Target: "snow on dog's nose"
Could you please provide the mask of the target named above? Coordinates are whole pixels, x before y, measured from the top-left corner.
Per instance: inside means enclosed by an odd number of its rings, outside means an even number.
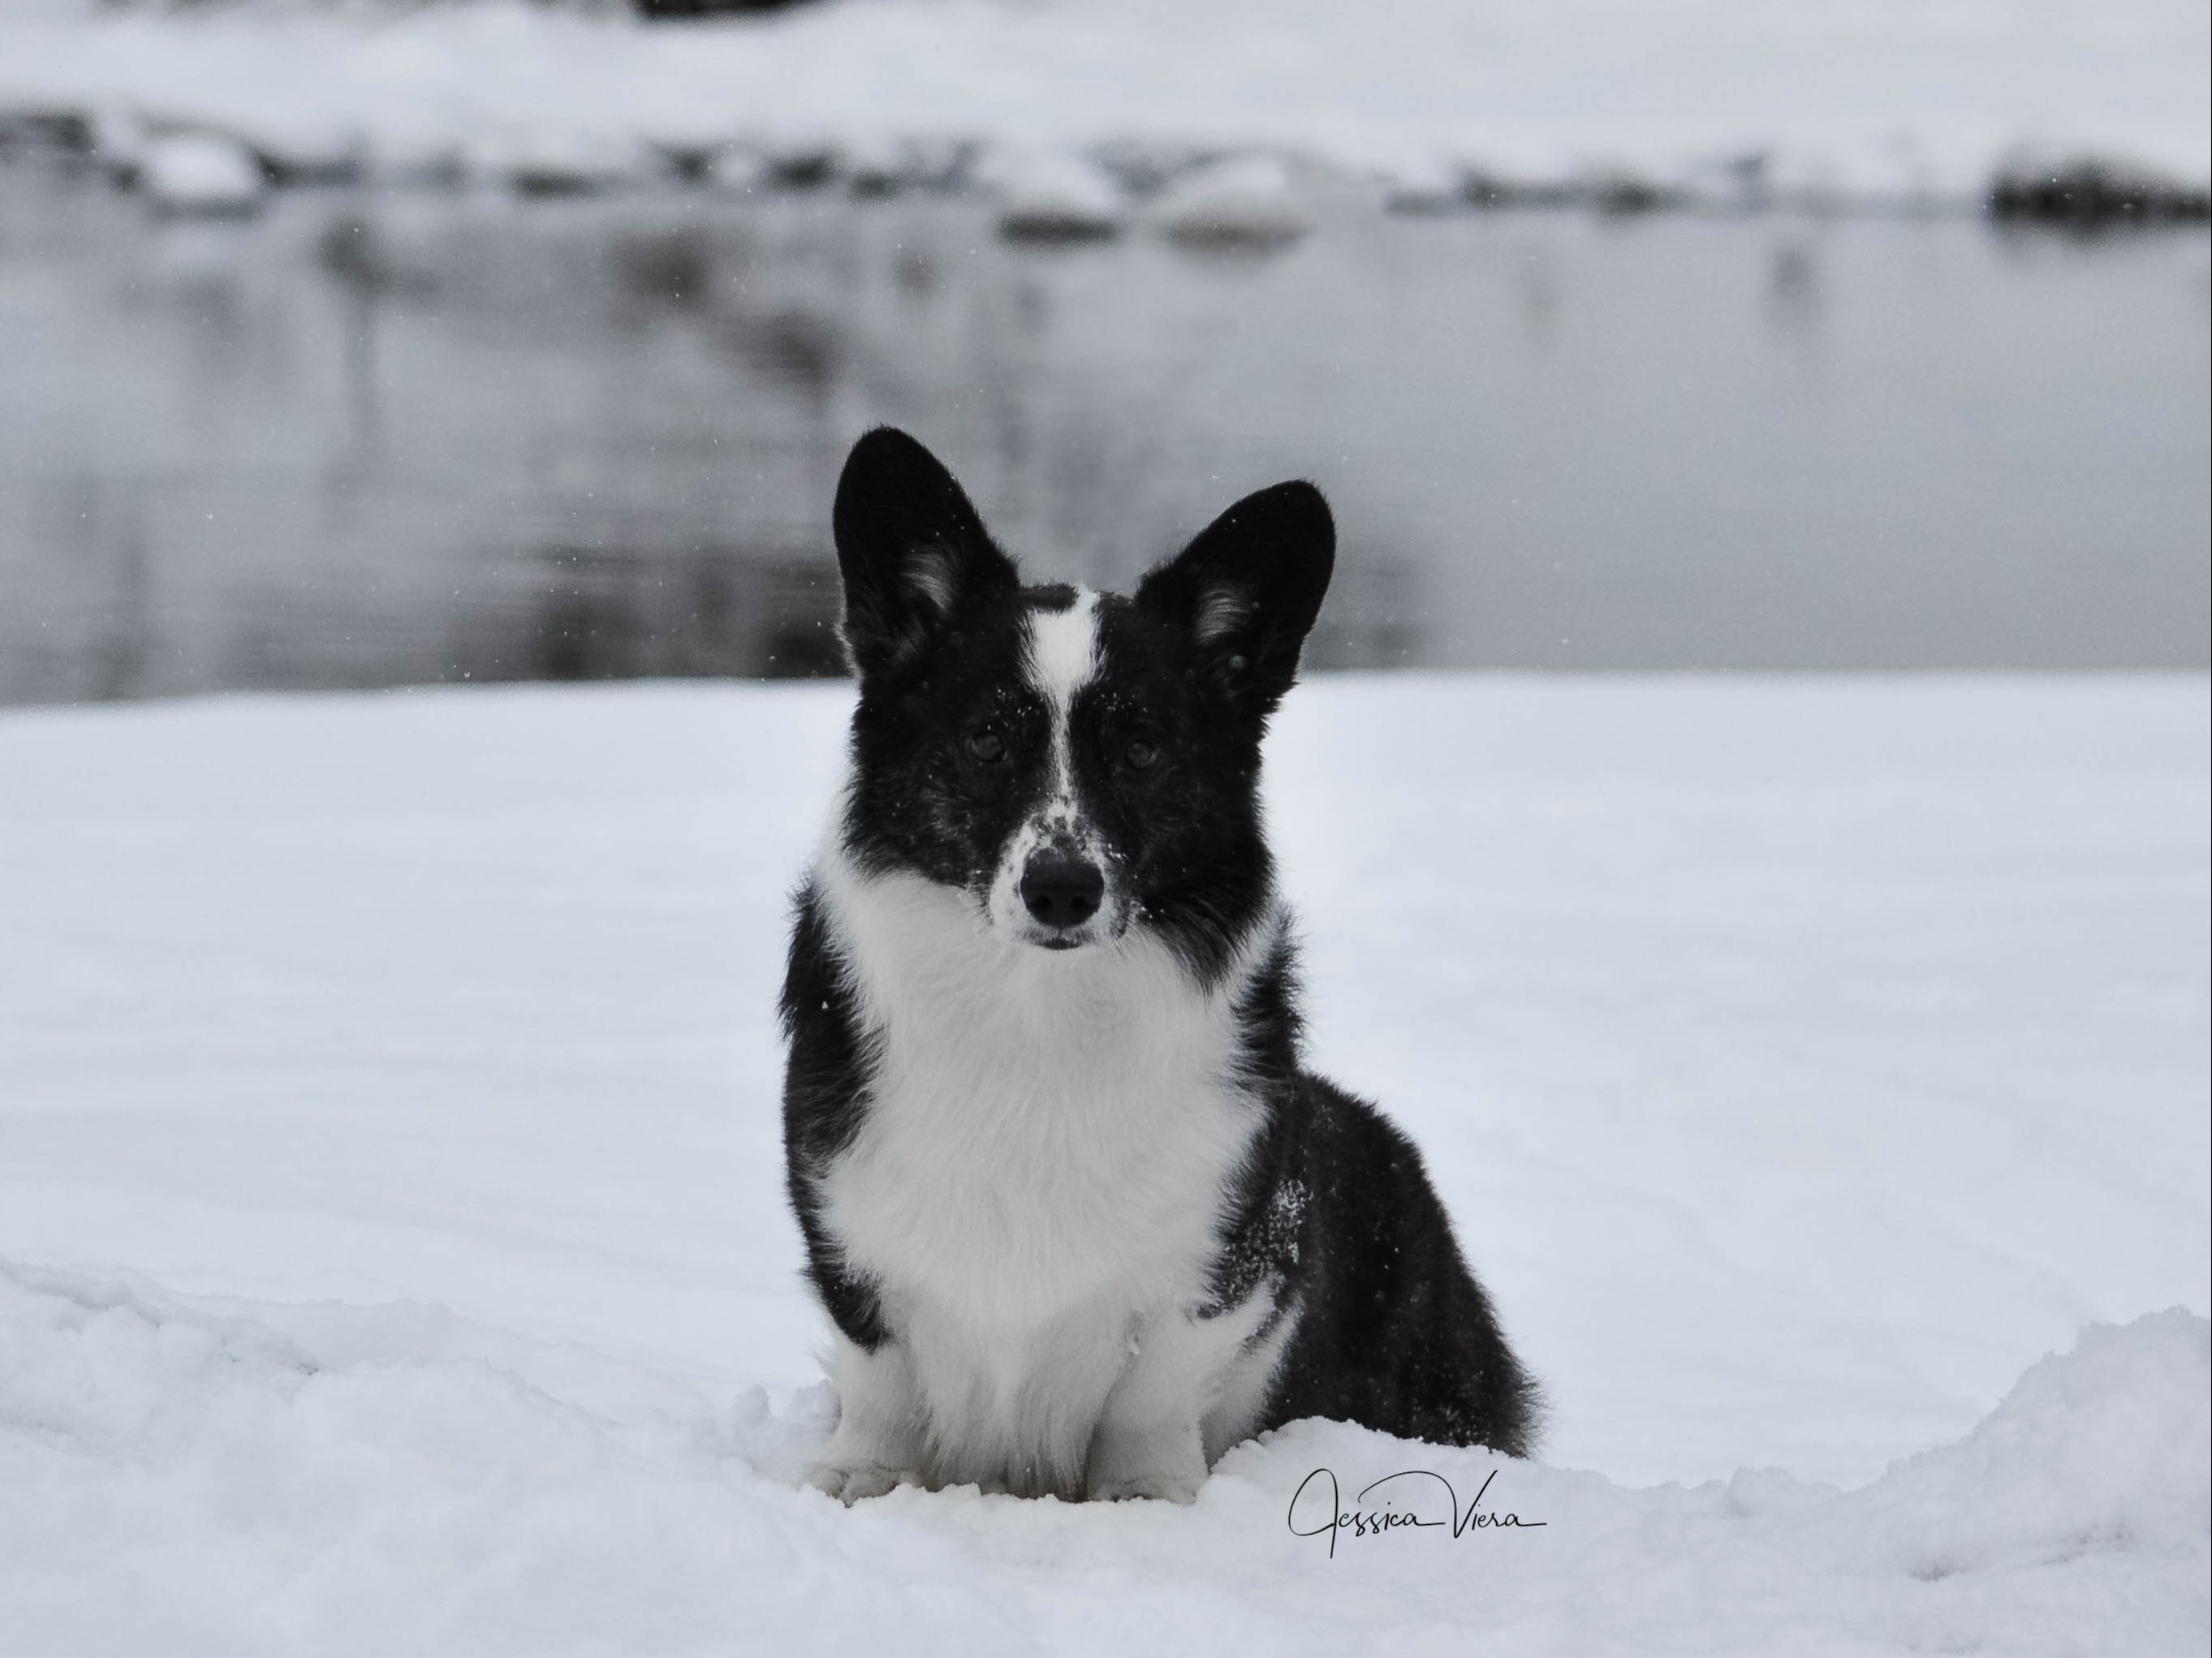
[[[1090,861],[1054,852],[1042,852],[1029,858],[1020,883],[1019,894],[1028,912],[1039,924],[1056,929],[1079,928],[1098,911],[1105,887],[1103,872]],[[1064,948],[1074,941],[1045,940]]]

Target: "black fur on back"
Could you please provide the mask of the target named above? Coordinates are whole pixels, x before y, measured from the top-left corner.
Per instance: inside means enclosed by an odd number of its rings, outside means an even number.
[[[1128,596],[1097,600],[1098,671],[1070,705],[1071,757],[1085,805],[1107,836],[1133,919],[1170,944],[1195,996],[1213,987],[1269,929],[1237,1002],[1241,1077],[1257,1108],[1257,1128],[1223,1205],[1218,1252],[1206,1266],[1211,1316],[1272,1284],[1278,1314],[1297,1318],[1259,1427],[1315,1415],[1344,1419],[1400,1436],[1527,1455],[1541,1412],[1537,1388],[1510,1351],[1413,1145],[1373,1107],[1303,1068],[1295,952],[1263,833],[1258,791],[1261,738],[1295,671],[1329,578],[1334,537],[1327,506],[1311,484],[1285,483],[1241,501]],[[860,683],[851,734],[853,778],[839,834],[857,868],[905,872],[977,895],[988,887],[1010,829],[1040,798],[1042,704],[1022,675],[1024,617],[1076,602],[1067,587],[1025,587],[951,475],[907,435],[882,428],[860,440],[841,481],[834,519],[847,596],[844,635]],[[791,1050],[784,1099],[789,1187],[817,1295],[843,1333],[870,1351],[888,1337],[873,1285],[847,1269],[823,1216],[816,1184],[866,1121],[873,1054],[819,893],[800,893],[781,1010]],[[984,731],[1001,742],[1000,758],[978,762],[969,739]],[[1158,756],[1139,768],[1127,761],[1139,744]]]
[[[848,1272],[821,1215],[813,1182],[832,1159],[850,1145],[865,1112],[872,1055],[836,955],[830,944],[818,899],[810,886],[800,893],[779,1009],[789,1049],[783,1101],[788,1195],[801,1229],[811,1284],[835,1323],[850,1339],[872,1352],[886,1335],[873,1285]]]
[[[1246,1042],[1246,1072],[1267,1108],[1228,1206],[1229,1218],[1212,1278],[1215,1309],[1226,1309],[1272,1278],[1281,1286],[1277,1305],[1301,1312],[1261,1426],[1273,1427],[1309,1416],[1347,1420],[1402,1436],[1453,1445],[1482,1444],[1511,1456],[1528,1455],[1543,1412],[1540,1391],[1507,1345],[1488,1298],[1468,1266],[1415,1146],[1373,1106],[1301,1067],[1295,959],[1288,936],[1279,936],[1238,1010]]]

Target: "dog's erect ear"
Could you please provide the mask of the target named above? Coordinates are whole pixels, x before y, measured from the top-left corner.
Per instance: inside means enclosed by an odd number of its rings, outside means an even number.
[[[950,472],[922,445],[902,431],[884,426],[870,431],[857,441],[842,469],[833,509],[833,530],[844,591],[843,637],[855,671],[864,677],[895,664],[945,623],[986,597],[1019,587],[1015,566],[992,542],[972,504]]]
[[[1135,598],[1139,612],[1188,632],[1198,654],[1234,697],[1250,699],[1262,713],[1272,710],[1295,679],[1303,644],[1317,616],[1333,571],[1335,527],[1322,493],[1310,483],[1292,480],[1250,495],[1227,510],[1176,556],[1155,568],[1143,579]]]

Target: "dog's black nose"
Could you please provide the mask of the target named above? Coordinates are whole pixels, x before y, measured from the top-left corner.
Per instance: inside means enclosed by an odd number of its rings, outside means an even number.
[[[1056,928],[1073,928],[1089,920],[1098,910],[1105,887],[1103,872],[1089,862],[1061,854],[1041,853],[1027,860],[1020,885],[1020,895],[1030,914],[1039,922]]]

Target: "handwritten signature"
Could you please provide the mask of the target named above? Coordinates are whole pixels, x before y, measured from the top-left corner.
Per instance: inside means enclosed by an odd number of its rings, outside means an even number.
[[[1455,1540],[1468,1531],[1539,1528],[1548,1522],[1522,1520],[1517,1514],[1483,1509],[1483,1501],[1498,1472],[1492,1469],[1464,1510],[1460,1508],[1454,1488],[1443,1476],[1431,1470],[1407,1469],[1370,1483],[1358,1493],[1350,1509],[1343,1506],[1335,1474],[1325,1467],[1311,1472],[1293,1493],[1285,1522],[1294,1537],[1329,1536],[1329,1557],[1333,1559],[1339,1535],[1346,1533],[1355,1538],[1382,1536],[1401,1529],[1448,1528]],[[1417,1508],[1395,1506],[1413,1486],[1398,1486],[1379,1504],[1369,1505],[1371,1495],[1398,1482],[1431,1479],[1443,1488],[1449,1519],[1423,1515]],[[1328,1518],[1320,1524],[1300,1527],[1300,1503],[1316,1480],[1325,1480],[1328,1495]]]

